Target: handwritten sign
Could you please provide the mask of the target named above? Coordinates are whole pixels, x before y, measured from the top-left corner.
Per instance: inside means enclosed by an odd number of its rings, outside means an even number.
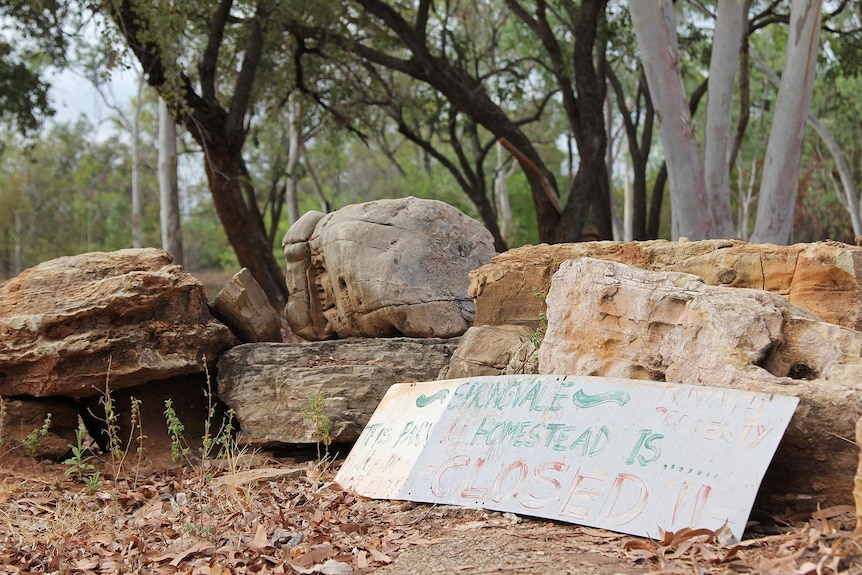
[[[439,420],[458,386],[463,380],[445,380],[441,381],[392,385],[378,406],[337,475],[336,480],[339,484],[366,497],[384,499],[397,499],[421,451],[426,445],[432,429]]]
[[[416,405],[416,394],[397,390],[384,411],[401,417],[387,426],[382,419],[375,422],[398,433],[376,443],[360,439],[344,466],[353,471],[347,482],[363,495],[487,508],[555,519],[656,538],[660,529],[675,531],[683,527],[728,528],[740,538],[762,478],[798,402],[797,398],[719,388],[607,378],[527,375],[472,378],[433,383],[447,396],[433,406],[439,416],[419,418],[425,408]],[[403,442],[393,436],[409,433],[410,422],[423,427],[402,467],[368,464],[363,473],[385,478],[391,469],[395,475],[385,488],[363,493],[363,481],[378,484],[355,471],[364,465],[352,462],[353,457],[373,463],[376,449],[391,455]]]

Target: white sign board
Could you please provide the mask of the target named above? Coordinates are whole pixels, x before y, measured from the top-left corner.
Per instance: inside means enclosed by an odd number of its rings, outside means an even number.
[[[364,495],[487,508],[606,528],[642,536],[658,537],[660,528],[670,532],[686,527],[717,529],[725,525],[740,538],[762,478],[797,404],[799,399],[722,388],[591,377],[525,375],[474,378],[434,383],[449,392],[441,400],[439,418],[420,420],[428,431],[426,438],[418,436],[403,467],[371,464],[362,471],[375,479],[363,480],[353,457],[373,463],[375,449],[369,438],[357,444],[344,466],[351,471],[350,481],[342,482],[343,469],[336,480]],[[424,409],[416,406],[415,395],[404,394],[405,401],[387,404],[385,412],[402,418],[391,427],[403,433]],[[376,486],[392,469],[394,476],[387,488],[363,493],[363,481]],[[398,439],[379,443],[383,453],[401,452]],[[426,442],[417,457],[416,451],[421,441]]]
[[[343,488],[351,489],[366,497],[384,499],[397,498],[430,434],[452,397],[455,390],[464,380],[446,380],[442,381],[392,385],[378,406],[337,475],[336,480]]]

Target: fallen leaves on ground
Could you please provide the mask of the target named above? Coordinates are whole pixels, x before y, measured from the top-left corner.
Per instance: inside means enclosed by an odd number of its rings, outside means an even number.
[[[729,531],[722,529],[715,531],[707,529],[683,529],[676,532],[661,532],[658,540],[638,539],[626,541],[625,546],[628,555],[634,562],[653,562],[660,568],[653,573],[674,574],[725,572],[752,573],[775,575],[826,575],[853,574],[862,572],[862,538],[847,529],[840,529],[829,521],[843,516],[845,522],[855,512],[851,506],[838,506],[827,510],[818,509],[810,521],[785,527],[782,533],[732,542]],[[716,571],[708,570],[711,565]]]
[[[115,572],[216,574],[271,573],[320,573],[336,575],[362,572],[393,561],[403,547],[417,543],[412,528],[394,525],[364,508],[364,501],[330,481],[308,478],[314,474],[278,473],[278,469],[244,472],[192,471],[155,475],[132,484],[127,479],[105,481],[98,492],[87,496],[81,485],[61,476],[52,483],[5,473],[0,468],[0,564],[7,573],[102,573]]]
[[[554,554],[597,557],[638,572],[719,574],[738,573],[774,573],[780,575],[831,575],[862,572],[862,544],[840,521],[853,515],[853,508],[835,508],[817,512],[809,521],[796,523],[776,533],[734,543],[723,540],[724,533],[701,529],[662,533],[658,540],[637,539],[600,529],[522,518],[513,514],[387,501],[371,501],[341,489],[333,480],[334,469],[298,468],[296,463],[244,470],[188,469],[132,477],[108,478],[94,494],[87,494],[83,484],[64,477],[60,465],[25,474],[7,467],[0,460],[0,573],[94,574],[119,573],[210,575],[289,573],[341,575],[368,573],[391,564],[397,569],[397,559],[405,550],[440,549],[460,533],[485,533],[489,539],[518,537],[520,551],[551,565]]]

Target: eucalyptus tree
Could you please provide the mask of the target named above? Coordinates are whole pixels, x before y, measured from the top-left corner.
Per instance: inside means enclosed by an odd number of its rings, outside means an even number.
[[[0,0],[0,16],[4,23],[4,34],[0,35],[0,121],[21,132],[34,132],[45,118],[53,114],[48,95],[48,84],[43,75],[48,65],[61,66],[65,56],[66,38],[61,25],[69,14],[68,5],[60,0]]]
[[[275,2],[246,2],[223,0],[217,3],[193,1],[186,2],[131,0],[102,0],[100,7],[110,18],[147,75],[147,81],[167,103],[177,123],[185,128],[204,152],[204,167],[216,212],[241,265],[248,268],[277,308],[283,307],[287,293],[282,271],[274,256],[243,154],[243,149],[253,117],[254,106],[263,93],[262,85],[278,76],[279,62],[284,60],[286,52],[279,24],[287,8]]]
[[[686,109],[680,70],[674,5],[668,0],[651,2],[630,2],[629,7],[648,82],[662,120],[661,135],[670,175],[674,236],[684,235],[694,239],[733,236],[733,228],[730,213],[730,174],[739,144],[741,130],[731,139],[733,85],[740,54],[744,55],[748,34],[760,23],[788,21],[788,40],[785,47],[784,70],[766,154],[753,241],[783,243],[789,239],[797,188],[804,127],[813,88],[820,24],[822,0],[792,0],[789,14],[779,15],[772,12],[779,2],[773,2],[749,22],[749,2],[719,2],[709,76],[709,108],[707,112],[705,160],[701,160],[694,124]]]
[[[499,10],[509,10],[518,24],[518,37],[530,46],[516,59],[483,69],[466,67],[457,55],[475,45],[474,39],[463,33],[471,4],[439,3],[423,0],[411,5],[383,0],[354,0],[329,15],[331,19],[295,18],[287,26],[297,39],[300,52],[318,53],[331,45],[364,61],[419,81],[436,90],[458,113],[494,135],[521,164],[529,180],[541,242],[577,241],[584,225],[590,218],[604,237],[611,237],[609,183],[604,162],[606,139],[602,109],[605,88],[603,61],[604,36],[600,33],[605,15],[606,1],[598,0],[523,3],[509,0],[503,5],[488,3]],[[525,64],[541,70],[552,82],[535,99],[542,101],[548,90],[559,97],[578,148],[579,161],[576,175],[566,190],[558,182],[556,167],[549,164],[521,123],[521,110],[509,110],[493,97],[493,88],[507,75],[514,81],[531,81],[532,74],[521,80],[515,72]]]
[[[331,42],[320,49],[300,51],[298,78],[308,78],[307,66],[327,67],[327,78],[311,83],[303,82],[300,87],[362,139],[385,154],[403,175],[404,170],[393,152],[392,141],[409,142],[420,150],[423,157],[431,159],[444,168],[473,204],[477,213],[494,238],[497,249],[504,252],[508,244],[500,229],[508,198],[501,191],[509,155],[502,147],[501,140],[432,86],[398,70],[362,57]],[[487,96],[539,145],[541,138],[532,126],[540,120],[555,91],[547,86],[547,78],[530,59],[523,57],[523,37],[519,33],[519,23],[510,12],[500,10],[489,1],[448,6],[448,11],[436,15],[446,20],[446,57],[457,69],[472,70],[487,91]],[[497,149],[498,166],[489,166],[488,157]],[[510,213],[506,225],[511,227]]]

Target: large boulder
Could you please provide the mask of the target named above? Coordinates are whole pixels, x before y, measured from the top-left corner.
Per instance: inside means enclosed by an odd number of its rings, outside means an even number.
[[[552,276],[563,261],[588,257],[628,264],[647,270],[679,271],[697,275],[710,285],[760,289],[775,293],[828,322],[862,331],[862,248],[832,241],[784,246],[753,244],[735,240],[709,240],[693,242],[673,242],[656,240],[640,242],[605,242],[528,246],[508,251],[495,257],[492,262],[471,273],[470,293],[476,304],[475,325],[496,325],[519,324],[537,328],[545,307],[543,299],[549,288]]]
[[[106,253],[90,253],[51,260],[29,269],[0,285],[0,396],[65,396],[75,398],[96,395],[103,391],[107,382],[112,390],[176,376],[204,372],[203,358],[212,364],[221,352],[238,342],[232,332],[212,317],[201,283],[173,262],[169,253],[156,249],[135,249]]]
[[[800,397],[799,405],[767,475],[758,505],[770,512],[811,511],[815,505],[853,504],[852,490],[860,450],[851,442],[862,408],[862,333],[823,321],[776,294],[758,290],[709,286],[698,276],[677,272],[649,272],[632,266],[589,258],[564,262],[554,274],[547,300],[547,331],[539,351],[539,372],[631,378],[716,386]],[[698,432],[695,426],[674,419],[670,413],[667,433]]]
[[[452,337],[462,335],[473,322],[474,304],[467,293],[469,272],[490,261],[495,254],[492,236],[481,224],[444,202],[409,197],[351,205],[327,215],[316,212],[307,213],[289,229],[283,241],[288,291],[287,319],[294,333],[309,340],[354,337]]]
[[[218,367],[218,396],[235,411],[242,431],[242,440],[245,444],[261,447],[273,445],[315,443],[323,439],[315,422],[315,416],[329,418],[332,425],[330,436],[333,442],[355,442],[391,384],[435,380],[445,371],[459,339],[377,338],[289,344],[244,344],[231,349],[221,357]]]

